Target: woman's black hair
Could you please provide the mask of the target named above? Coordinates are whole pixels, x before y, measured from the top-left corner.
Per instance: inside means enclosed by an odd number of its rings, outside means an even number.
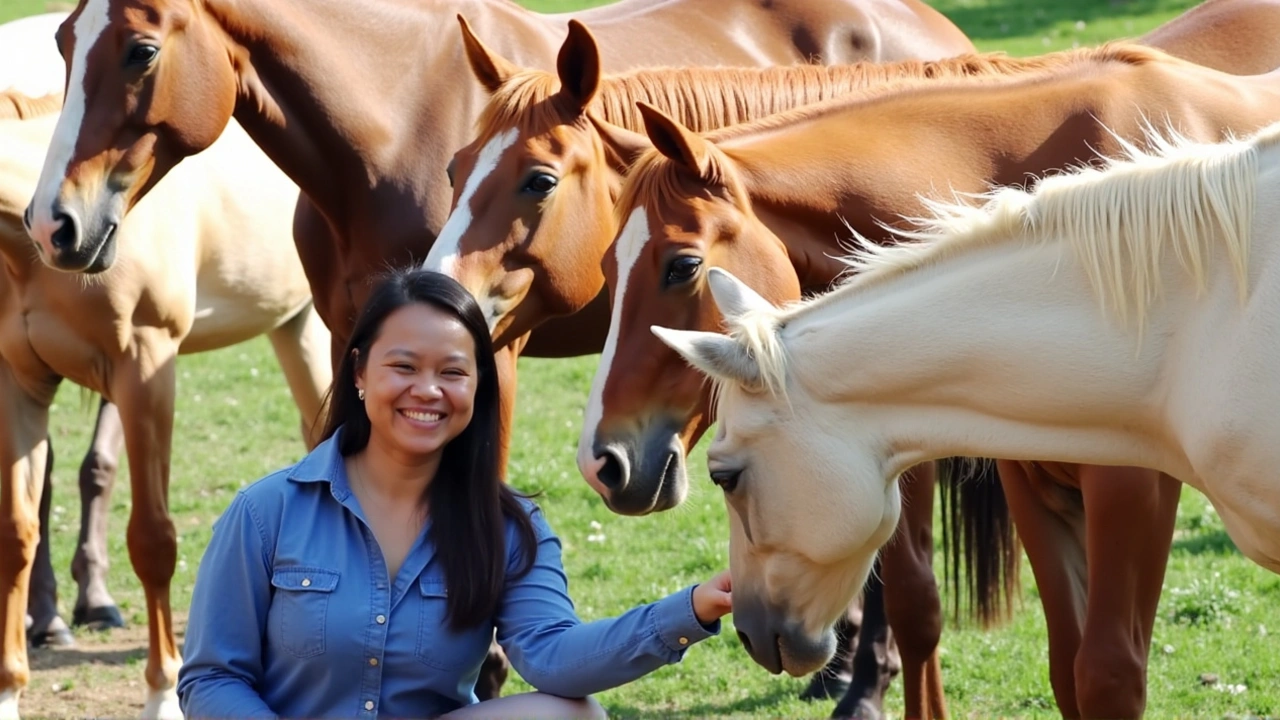
[[[508,575],[505,519],[515,522],[523,553],[514,576],[528,572],[535,558],[537,541],[534,527],[516,492],[502,480],[499,464],[499,382],[490,332],[476,299],[456,281],[441,273],[413,268],[394,270],[378,281],[357,319],[331,388],[323,437],[328,440],[340,427],[339,452],[346,458],[365,449],[372,429],[363,401],[358,397],[355,381],[387,317],[400,308],[423,303],[457,318],[466,327],[475,342],[478,373],[473,416],[465,430],[444,447],[439,468],[424,494],[430,520],[429,537],[441,561],[447,586],[447,620],[455,630],[474,626],[493,618]]]

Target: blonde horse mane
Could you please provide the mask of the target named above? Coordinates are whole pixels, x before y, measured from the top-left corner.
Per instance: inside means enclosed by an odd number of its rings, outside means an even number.
[[[28,119],[49,114],[60,110],[62,105],[63,97],[61,93],[51,93],[38,98],[33,98],[16,90],[9,89],[0,92],[0,120],[7,119]]]
[[[1160,260],[1170,249],[1203,292],[1207,253],[1220,243],[1237,275],[1241,299],[1247,294],[1247,262],[1257,174],[1258,152],[1280,141],[1279,122],[1246,139],[1231,138],[1221,143],[1193,142],[1168,129],[1163,134],[1148,125],[1144,130],[1149,151],[1112,134],[1124,150],[1122,156],[1041,179],[1034,189],[1002,188],[974,196],[979,204],[924,199],[932,217],[906,218],[916,229],[884,228],[909,242],[879,246],[856,233],[852,255],[844,260],[853,273],[840,289],[808,303],[823,302],[835,295],[861,290],[971,249],[1019,239],[1038,243],[1060,238],[1072,246],[1105,311],[1109,308],[1124,322],[1135,320],[1141,332],[1149,309],[1161,290]]]
[[[1002,53],[971,54],[933,61],[910,60],[887,63],[862,62],[846,65],[825,66],[801,64],[786,66],[725,68],[717,67],[643,68],[602,77],[599,90],[587,111],[606,121],[636,132],[645,127],[636,102],[642,101],[657,105],[674,118],[694,131],[725,128],[810,103],[831,99],[856,90],[873,89],[876,94],[921,81],[942,78],[1001,77],[1053,69],[1082,60],[1110,60],[1134,64],[1170,57],[1152,48],[1116,42],[1093,48],[1074,49],[1028,58],[1010,57]],[[580,120],[578,110],[557,94],[561,87],[558,74],[538,69],[523,69],[510,77],[491,95],[477,122],[477,135],[481,145],[511,127],[535,132],[557,124]]]

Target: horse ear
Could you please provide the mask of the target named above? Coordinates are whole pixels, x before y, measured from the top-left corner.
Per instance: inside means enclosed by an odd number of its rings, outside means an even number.
[[[639,102],[637,104],[645,125],[647,135],[654,146],[664,155],[695,171],[701,177],[706,177],[708,172],[709,143],[703,138],[647,103]]]
[[[568,24],[568,34],[557,56],[557,70],[563,93],[575,103],[583,111],[592,101],[599,89],[601,72],[601,62],[598,46],[593,36],[586,26],[576,19],[571,19]]]
[[[597,118],[594,114],[588,112],[588,117],[595,127],[601,138],[607,152],[623,172],[632,166],[644,152],[654,147],[646,135],[634,132],[622,127]]]
[[[519,70],[517,66],[487,48],[474,34],[464,16],[460,13],[456,15],[461,27],[465,54],[476,78],[491,95]]]
[[[731,381],[748,388],[758,388],[763,385],[761,369],[755,359],[744,345],[723,334],[698,331],[677,330],[658,326],[651,326],[651,332],[680,355],[693,367],[713,379]]]
[[[741,316],[751,311],[774,311],[776,307],[731,273],[721,268],[713,267],[708,270],[708,284],[715,303],[725,318],[730,319]]]

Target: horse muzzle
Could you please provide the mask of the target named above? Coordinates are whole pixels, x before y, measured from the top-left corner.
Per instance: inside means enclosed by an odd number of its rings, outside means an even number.
[[[597,437],[591,449],[592,458],[586,462],[580,461],[580,469],[586,480],[601,496],[610,510],[618,514],[637,516],[667,510],[677,506],[686,498],[688,487],[684,447],[674,427],[653,427],[651,432],[644,432],[631,436]]]
[[[828,627],[815,637],[805,633],[799,621],[788,617],[787,612],[764,601],[735,591],[734,606],[734,624],[743,647],[757,664],[774,674],[785,672],[791,676],[798,677],[814,672],[825,666],[836,651],[836,636],[833,627]]]
[[[54,269],[67,272],[94,273],[105,271],[111,267],[115,260],[117,235],[122,213],[118,210],[124,200],[118,196],[113,196],[100,203],[98,208],[88,211],[74,203],[55,202],[47,214],[36,211],[33,206],[29,206],[24,214],[24,223],[44,263]]]

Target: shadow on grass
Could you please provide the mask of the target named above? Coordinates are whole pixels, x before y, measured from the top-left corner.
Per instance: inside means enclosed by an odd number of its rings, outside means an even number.
[[[1190,555],[1240,555],[1239,550],[1224,530],[1214,530],[1214,531],[1199,533],[1192,537],[1187,537],[1176,540],[1172,546],[1172,552]]]
[[[790,705],[799,691],[796,687],[781,682],[766,693],[724,702],[707,701],[701,702],[677,709],[643,710],[630,706],[610,703],[606,708],[610,717],[623,719],[642,718],[699,718],[717,716],[732,716],[757,713],[762,712],[766,715],[772,715],[769,709]],[[835,701],[821,701],[808,704],[812,711],[805,716],[825,718],[831,713]]]
[[[29,661],[32,671],[56,670],[91,664],[123,666],[128,664],[145,662],[147,655],[146,647],[122,649],[114,648],[95,649],[91,645],[83,647],[48,649],[34,649],[29,651]]]
[[[1084,21],[1088,23],[1109,18],[1123,18],[1160,12],[1176,12],[1198,4],[1193,0],[1073,0],[1069,2],[1045,2],[1041,0],[990,0],[978,3],[955,0],[929,0],[929,4],[944,14],[974,41],[1003,39],[1011,37],[1033,36],[1063,22]]]

